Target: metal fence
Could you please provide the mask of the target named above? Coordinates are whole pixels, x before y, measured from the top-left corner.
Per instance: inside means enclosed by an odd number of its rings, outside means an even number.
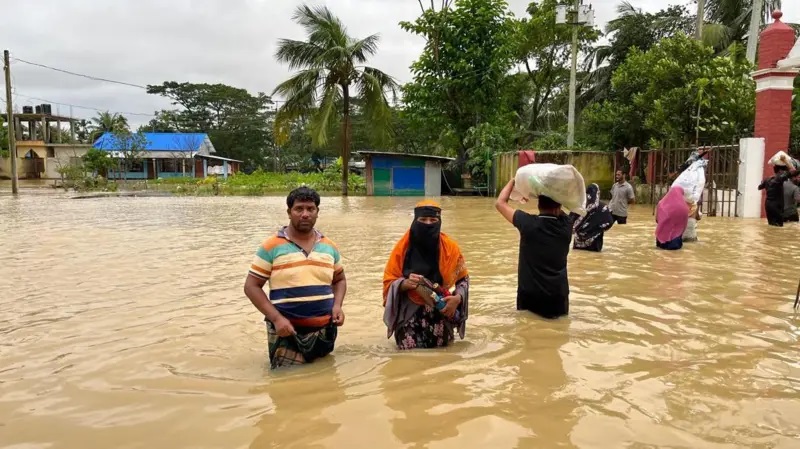
[[[708,149],[706,172],[706,184],[700,203],[700,209],[705,215],[713,217],[738,217],[737,208],[740,194],[738,190],[739,156],[739,144],[731,145],[710,145],[699,147]],[[642,158],[647,166],[645,170],[648,175],[647,181],[650,186],[654,213],[657,203],[666,193],[671,185],[678,175],[677,170],[698,147],[688,146],[668,147],[664,149],[644,151]]]

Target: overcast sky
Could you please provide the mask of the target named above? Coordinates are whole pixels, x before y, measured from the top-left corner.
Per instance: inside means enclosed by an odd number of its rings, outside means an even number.
[[[32,2],[17,0],[0,0],[0,9],[5,20],[0,28],[0,44],[18,58],[74,72],[141,85],[158,84],[166,80],[230,84],[256,92],[268,93],[289,74],[286,68],[276,63],[273,56],[278,38],[303,39],[302,29],[291,21],[291,15],[301,0],[39,0]],[[84,79],[12,61],[13,84],[17,94],[14,99],[16,105],[43,103],[24,96],[48,99],[63,116],[70,113],[69,104],[126,113],[135,112],[147,114],[169,106],[167,102],[140,89]],[[351,35],[359,38],[378,32],[381,36],[380,50],[371,64],[394,76],[402,83],[410,80],[409,65],[420,53],[423,41],[399,29],[398,21],[415,19],[420,12],[417,0],[310,0],[310,4],[325,4],[345,22]],[[602,28],[614,17],[618,0],[595,0],[590,2],[596,11],[597,24]],[[784,0],[784,21],[800,22],[800,0]],[[648,11],[657,11],[668,2],[657,0],[630,0],[634,5]],[[517,17],[524,15],[528,0],[509,0],[510,7]],[[96,111],[72,107],[73,116],[87,118],[96,115]],[[127,115],[132,124],[147,122],[150,117]]]

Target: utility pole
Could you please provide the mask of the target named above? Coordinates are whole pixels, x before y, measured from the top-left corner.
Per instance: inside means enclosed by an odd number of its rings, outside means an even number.
[[[578,25],[576,19],[572,31],[571,60],[570,83],[568,118],[568,124],[567,147],[571,149],[574,145],[575,133],[575,119],[576,97],[576,77],[577,67],[578,45]],[[575,7],[575,16],[577,16],[581,0],[575,0],[574,9]]]
[[[751,64],[755,63],[758,42],[763,10],[764,0],[753,0],[753,4],[751,14],[751,18],[749,28],[749,33],[746,54],[747,59]]]
[[[593,12],[590,7],[581,6],[581,0],[575,0],[574,4],[571,8],[564,5],[557,6],[556,15],[556,24],[568,24],[572,26],[571,62],[569,94],[568,126],[567,147],[573,147],[575,139],[576,92],[577,62],[579,38],[579,27],[588,25],[593,27]]]
[[[10,60],[9,51],[4,49],[4,62],[5,82],[6,94],[7,116],[7,130],[9,145],[9,154],[11,162],[11,166],[12,194],[18,194],[17,158],[14,119],[13,114]]]
[[[703,30],[704,25],[705,5],[705,0],[697,0],[697,15],[696,32],[695,36],[697,40],[702,40]]]

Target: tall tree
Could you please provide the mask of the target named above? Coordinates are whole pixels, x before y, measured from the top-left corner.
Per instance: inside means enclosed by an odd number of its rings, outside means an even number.
[[[139,128],[143,132],[206,132],[220,156],[243,160],[247,168],[262,167],[267,156],[272,153],[273,141],[270,124],[273,119],[271,98],[263,93],[250,94],[247,90],[222,84],[179,83],[170,81],[159,85],[150,85],[147,89],[148,93],[164,96],[183,109],[160,111],[148,125]]]
[[[393,78],[378,69],[362,66],[377,52],[379,39],[377,34],[358,40],[349,35],[345,26],[327,7],[314,7],[303,5],[298,7],[292,19],[306,29],[307,41],[284,39],[279,40],[276,57],[280,62],[288,64],[290,69],[299,72],[278,86],[273,93],[285,97],[286,101],[278,110],[275,122],[276,139],[280,144],[288,139],[290,127],[293,120],[303,115],[309,116],[312,141],[318,147],[328,143],[331,126],[339,121],[341,128],[342,184],[342,195],[348,195],[348,179],[350,154],[352,99],[358,96],[362,101],[363,115],[370,125],[370,131],[376,134],[388,134],[391,129],[391,109],[387,96],[387,91],[396,97],[397,84]]]
[[[743,58],[732,55],[715,57],[712,48],[681,34],[663,40],[645,53],[635,48],[613,75],[611,92],[606,102],[593,104],[584,114],[584,134],[590,136],[599,147],[616,148],[624,146],[646,146],[652,141],[672,140],[681,143],[698,140],[702,143],[728,143],[751,132],[755,107],[755,85],[749,75],[753,67]]]
[[[695,25],[693,17],[684,6],[672,6],[655,13],[647,13],[624,0],[617,7],[618,16],[607,24],[606,35],[610,37],[609,43],[595,48],[587,62],[587,67],[594,67],[583,84],[582,102],[586,104],[606,100],[611,89],[611,77],[616,70],[626,59],[633,47],[645,52],[662,40],[680,34],[691,34]]]
[[[748,39],[750,22],[754,5],[756,1],[762,2],[762,13],[761,24],[767,23],[773,11],[781,8],[782,0],[706,0],[705,13],[705,24],[703,28],[703,41],[712,46],[718,51],[723,51],[729,48],[732,44],[745,45]]]
[[[96,117],[91,118],[91,125],[88,127],[91,129],[90,138],[91,142],[95,142],[100,136],[107,132],[115,133],[116,132],[125,132],[129,130],[128,120],[123,115],[107,111],[105,112],[99,112]]]
[[[558,121],[566,123],[567,110],[556,107],[560,95],[567,90],[570,73],[570,61],[572,37],[572,27],[556,23],[556,7],[565,2],[558,0],[541,0],[530,3],[527,10],[529,16],[519,22],[515,39],[516,44],[515,55],[524,67],[530,82],[530,97],[525,126],[531,136],[539,136],[550,129],[554,116],[564,118]],[[579,50],[585,53],[591,51],[591,45],[600,35],[596,29],[582,26],[579,30]]]
[[[425,9],[415,22],[401,22],[402,29],[424,38],[426,42],[423,52],[412,65],[413,82],[404,87],[406,111],[416,116],[418,121],[441,130],[441,136],[455,142],[457,159],[462,168],[466,172],[470,146],[468,139],[471,128],[487,123],[506,120],[510,111],[504,107],[501,92],[508,72],[514,63],[513,44],[515,26],[506,2],[502,0],[460,0],[452,6],[446,0],[441,10]]]

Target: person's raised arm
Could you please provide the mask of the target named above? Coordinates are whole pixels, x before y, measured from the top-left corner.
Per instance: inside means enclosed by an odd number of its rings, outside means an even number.
[[[512,178],[501,191],[496,201],[495,206],[497,210],[509,223],[513,224],[514,216],[516,209],[510,206],[508,202],[516,181]]]

